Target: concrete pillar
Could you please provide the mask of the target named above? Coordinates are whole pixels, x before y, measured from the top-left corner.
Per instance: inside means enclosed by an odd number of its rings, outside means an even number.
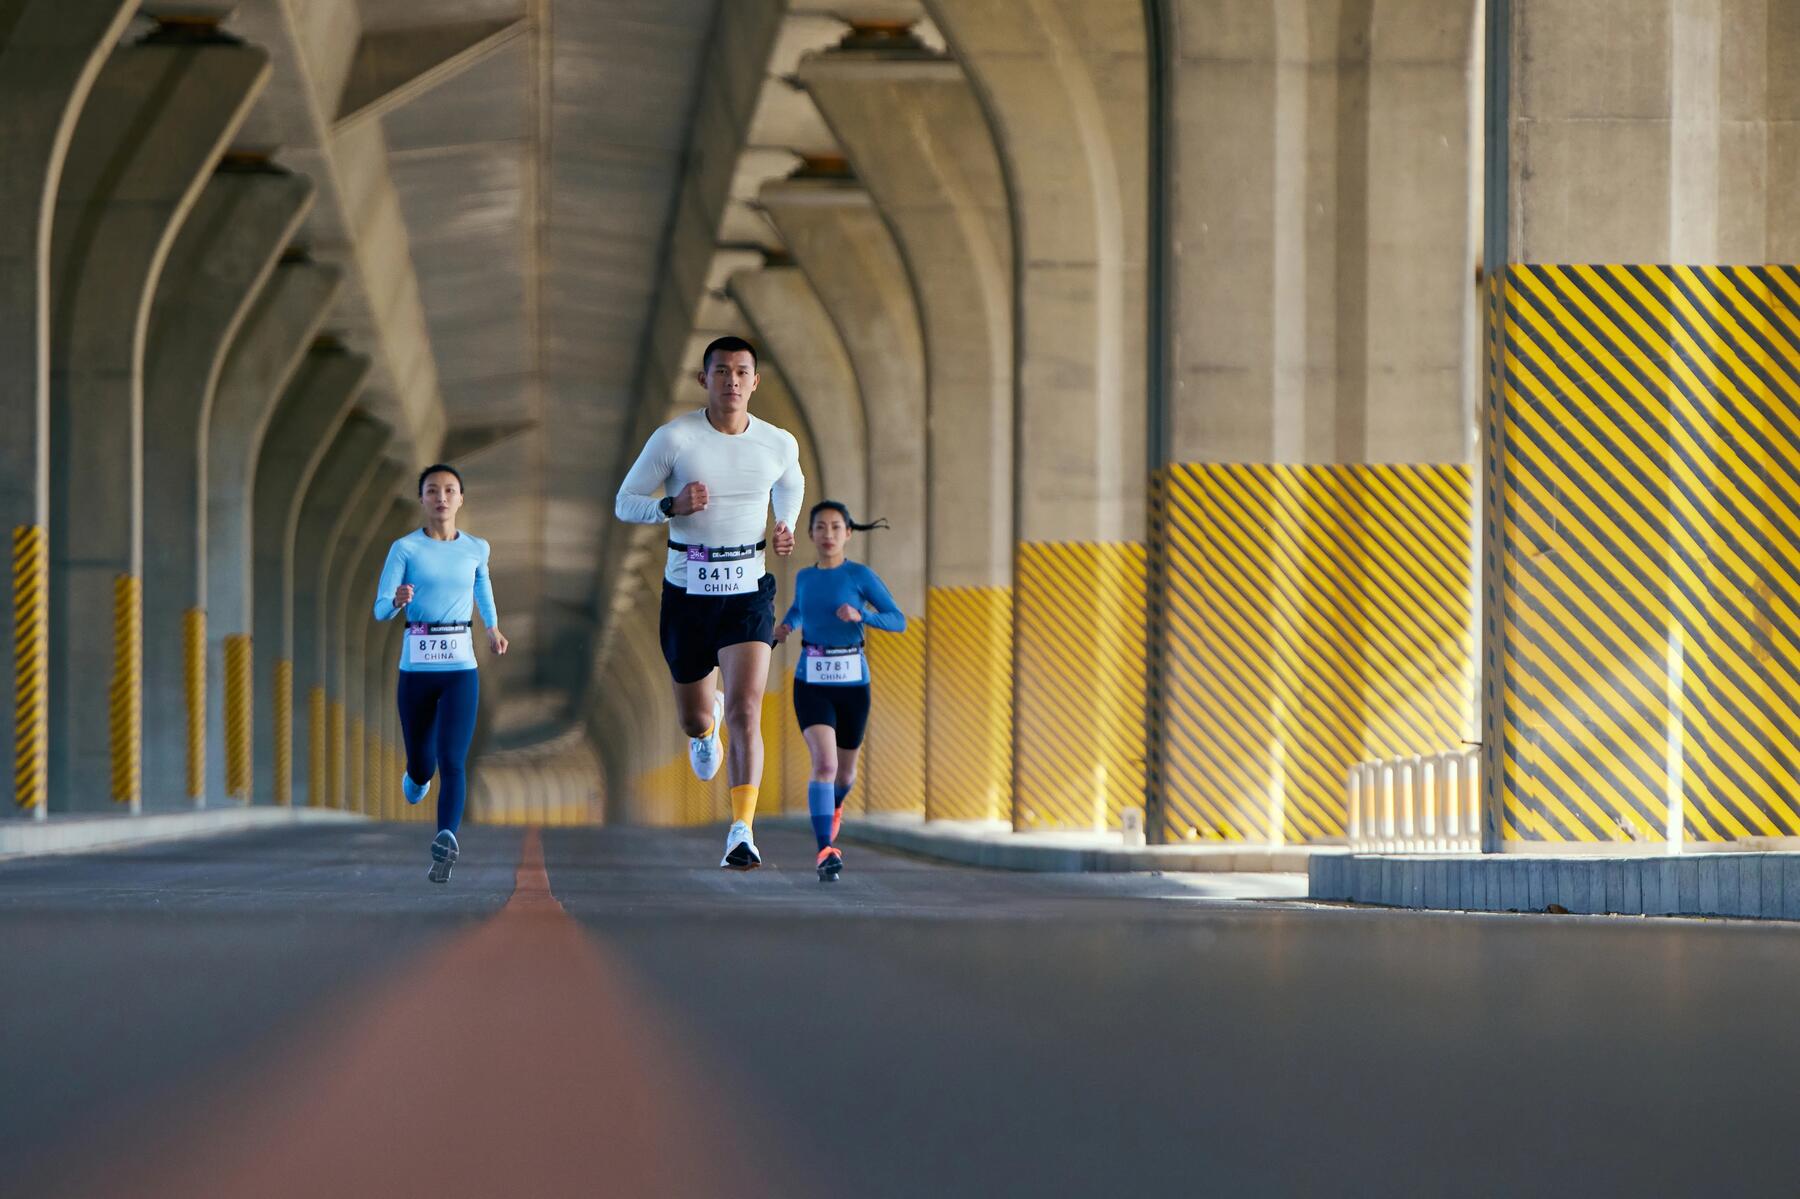
[[[136,7],[136,3],[96,3],[71,6],[56,0],[0,0],[0,131],[0,161],[8,165],[0,180],[0,424],[8,431],[0,441],[0,530],[11,544],[16,535],[41,546],[49,517],[49,363],[50,235],[64,158],[92,82]],[[0,712],[9,723],[15,716],[15,669],[22,669],[29,680],[0,778],[0,818],[13,814],[16,804],[32,804],[40,819],[47,810],[41,799],[47,790],[47,673],[41,661],[48,649],[42,638],[28,638],[23,658],[16,663],[13,588],[10,573],[6,595],[0,598]],[[47,594],[41,589],[27,603],[27,619],[42,630],[47,622]]]
[[[260,599],[253,612],[255,644],[263,647],[256,664],[256,801],[283,804],[291,802],[294,776],[304,776],[304,754],[295,753],[298,703],[294,682],[295,549],[297,527],[305,497],[315,475],[358,396],[370,370],[369,359],[331,344],[311,349],[290,382],[270,420],[260,449],[253,495],[253,586]]]
[[[140,803],[143,380],[144,334],[159,275],[172,242],[226,144],[267,79],[269,62],[263,52],[226,41],[160,31],[143,42],[114,51],[94,83],[65,162],[52,241],[51,379],[51,537],[52,789],[72,811],[105,808],[109,797],[137,809]]]
[[[822,474],[816,479],[809,478],[807,505],[829,497],[844,501],[859,518],[867,515],[868,442],[862,399],[855,374],[835,325],[805,276],[796,267],[772,265],[763,269],[738,272],[731,277],[726,288],[748,321],[766,356],[778,364],[811,433]]]
[[[311,182],[264,165],[226,162],[208,182],[169,254],[151,312],[144,371],[145,569],[144,618],[144,768],[146,804],[167,806],[204,800],[205,756],[190,763],[188,682],[199,682],[198,710],[203,723],[207,682],[203,662],[196,681],[188,678],[184,653],[191,623],[202,635],[205,615],[205,464],[200,432],[208,426],[215,385],[235,333],[311,204]]]
[[[300,509],[294,535],[292,631],[296,720],[306,728],[304,792],[309,806],[325,807],[330,795],[328,764],[330,702],[337,697],[328,694],[328,650],[329,576],[336,544],[350,535],[349,525],[362,491],[377,474],[391,433],[385,424],[353,411],[342,425],[314,475]]]
[[[1001,169],[984,114],[957,62],[904,44],[890,49],[842,49],[803,59],[799,74],[889,224],[911,279],[924,332],[928,410],[928,585],[926,628],[926,813],[930,817],[1005,818],[1011,811],[1013,504],[1013,238]]]
[[[350,785],[352,724],[361,718],[362,691],[349,685],[352,645],[361,646],[360,627],[371,619],[368,610],[357,607],[365,590],[372,593],[380,562],[374,555],[384,519],[409,472],[393,461],[382,461],[352,501],[342,529],[331,541],[329,572],[325,590],[324,630],[325,680],[329,745],[339,747],[328,753],[327,801],[334,807],[346,806],[354,792]],[[378,549],[383,556],[389,543],[380,541]]]
[[[239,330],[220,375],[207,428],[203,431],[206,459],[208,677],[223,677],[227,641],[252,634],[253,502],[256,464],[269,417],[323,323],[339,290],[339,272],[303,260],[279,264]],[[208,802],[227,799],[224,707],[208,700]],[[249,794],[230,797],[248,802]]]
[[[765,184],[759,200],[837,325],[862,392],[869,442],[869,514],[888,517],[892,528],[863,537],[859,553],[882,576],[910,621],[905,634],[870,637],[871,672],[879,679],[873,716],[880,730],[862,754],[860,799],[870,811],[920,811],[924,805],[926,756],[925,629],[927,493],[925,355],[918,308],[900,249],[866,189],[849,179],[802,176]]]
[[[384,699],[379,686],[398,662],[381,657],[380,636],[385,629],[374,621],[372,610],[379,573],[391,543],[417,525],[418,506],[392,498],[391,491],[380,508],[386,513],[373,522],[374,528],[347,581],[344,620],[343,690],[346,697],[346,806],[373,815],[378,810],[369,789],[368,745],[380,723],[383,705],[394,702],[391,688]]]
[[[1015,393],[1016,397],[1014,655],[1014,822],[1017,827],[1106,827],[1143,802],[1145,536],[1147,525],[1146,288],[1148,81],[1143,0],[1038,0],[1026,12],[971,0],[937,0],[926,5],[981,96],[1007,180],[1016,241]],[[1079,709],[1065,702],[1070,693],[1090,697]]]
[[[860,184],[843,180],[791,178],[764,186],[759,199],[837,326],[861,391],[869,442],[868,515],[887,517],[893,527],[865,540],[860,554],[879,572],[908,616],[923,618],[926,580],[926,401],[924,346],[917,305],[899,248],[868,193]]]

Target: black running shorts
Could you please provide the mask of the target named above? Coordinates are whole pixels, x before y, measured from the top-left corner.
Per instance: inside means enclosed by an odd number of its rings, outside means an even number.
[[[859,749],[863,744],[870,715],[872,691],[870,685],[852,686],[811,684],[796,678],[793,688],[794,707],[801,730],[821,724],[834,728],[837,747],[841,749]]]
[[[772,646],[774,642],[776,581],[772,575],[764,574],[757,592],[742,595],[710,597],[689,595],[683,588],[664,582],[660,619],[660,643],[675,683],[686,684],[701,681],[717,667],[719,650],[730,646],[761,641]]]

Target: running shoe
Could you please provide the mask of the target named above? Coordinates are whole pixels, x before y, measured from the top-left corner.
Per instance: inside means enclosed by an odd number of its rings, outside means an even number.
[[[746,871],[758,868],[761,864],[760,855],[753,841],[750,826],[740,820],[731,824],[726,843],[726,851],[720,867]]]
[[[843,810],[841,805],[834,810],[831,829],[831,841],[834,846],[839,837],[843,820]]]
[[[690,739],[690,762],[697,777],[703,781],[709,781],[715,777],[723,761],[723,753],[720,734],[723,712],[723,699],[721,694],[715,692],[712,730],[707,737]]]
[[[447,829],[438,832],[431,845],[431,851],[433,862],[428,878],[433,883],[446,883],[459,854],[459,846],[454,833]]]
[[[429,792],[432,782],[428,780],[423,784],[415,784],[408,773],[403,772],[402,783],[403,792],[408,803],[415,805],[421,802]]]
[[[842,853],[834,846],[829,846],[819,851],[816,864],[819,880],[826,883],[838,881],[843,865]]]

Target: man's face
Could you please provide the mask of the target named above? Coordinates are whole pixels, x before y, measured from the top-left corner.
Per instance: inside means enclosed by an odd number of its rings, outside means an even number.
[[[700,380],[707,390],[710,405],[729,411],[743,411],[759,383],[754,357],[749,351],[714,351]]]

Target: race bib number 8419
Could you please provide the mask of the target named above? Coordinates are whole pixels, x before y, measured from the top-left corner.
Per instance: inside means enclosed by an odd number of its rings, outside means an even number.
[[[736,547],[721,549],[692,545],[687,551],[687,594],[698,596],[725,596],[755,593],[759,589],[764,571],[763,553],[751,547]]]

